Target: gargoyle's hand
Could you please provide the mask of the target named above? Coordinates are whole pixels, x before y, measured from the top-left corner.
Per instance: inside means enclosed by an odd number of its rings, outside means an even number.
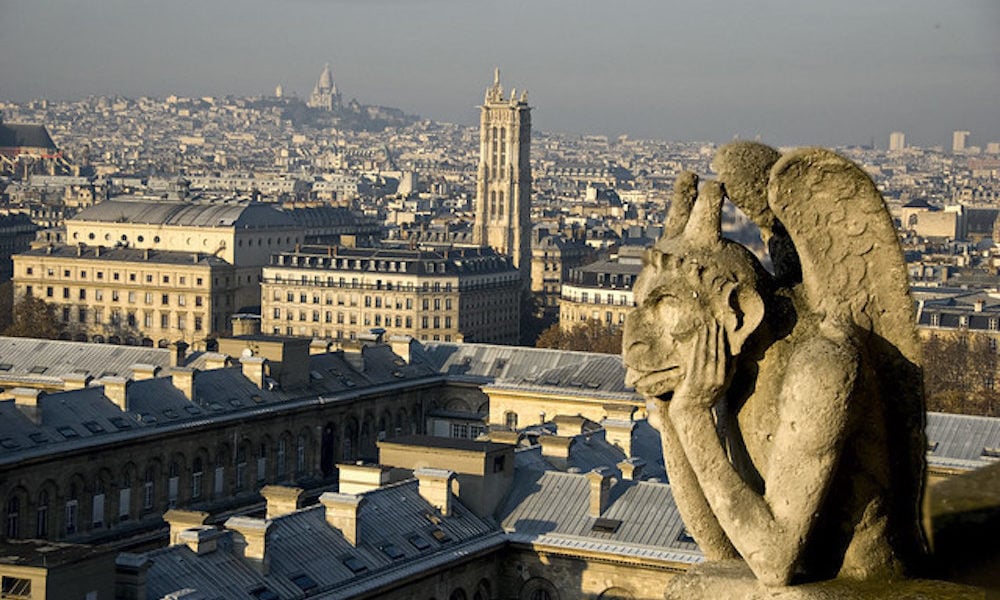
[[[708,322],[698,326],[696,335],[689,346],[685,372],[682,377],[682,381],[675,391],[671,405],[671,410],[710,409],[721,399],[725,392],[727,373],[727,360],[725,332],[716,319],[709,317]]]

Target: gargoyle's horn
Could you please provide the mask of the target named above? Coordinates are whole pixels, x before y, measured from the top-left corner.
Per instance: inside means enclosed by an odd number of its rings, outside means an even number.
[[[675,182],[673,197],[670,208],[664,227],[662,237],[666,239],[674,238],[682,233],[688,221],[693,205],[698,194],[698,176],[694,173],[685,170],[678,177]]]
[[[705,181],[691,211],[690,217],[684,229],[684,237],[690,242],[696,245],[707,245],[718,241],[721,236],[721,209],[725,194],[722,183],[714,180]]]

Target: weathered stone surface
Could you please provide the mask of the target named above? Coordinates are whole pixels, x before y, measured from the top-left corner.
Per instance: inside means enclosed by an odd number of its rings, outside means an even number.
[[[664,596],[666,600],[922,600],[983,600],[987,597],[984,590],[946,582],[927,580],[877,581],[863,581],[836,579],[794,586],[766,586],[756,578],[743,561],[730,560],[703,564],[692,569],[689,573],[674,578],[668,585]]]
[[[905,266],[890,217],[873,182],[855,164],[823,149],[803,149],[783,155],[758,144],[738,143],[722,149],[714,164],[721,180],[699,183],[693,173],[680,176],[663,237],[647,252],[644,268],[634,287],[637,308],[628,317],[622,342],[628,382],[648,399],[663,436],[664,457],[677,504],[688,528],[710,561],[740,558],[762,584],[779,589],[794,581],[813,582],[841,577],[853,580],[901,580],[925,552],[918,516],[924,465],[923,409],[919,356]],[[727,196],[756,222],[776,255],[775,274],[768,273],[745,247],[721,237],[721,206]]]

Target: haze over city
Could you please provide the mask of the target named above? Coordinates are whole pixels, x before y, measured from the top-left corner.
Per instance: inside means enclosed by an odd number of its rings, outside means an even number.
[[[805,3],[788,1],[699,3],[555,1],[490,4],[440,0],[317,1],[129,2],[116,0],[83,6],[70,2],[3,2],[0,11],[0,100],[71,99],[95,95],[269,95],[279,83],[289,93],[307,96],[323,63],[330,62],[342,94],[365,103],[395,106],[430,119],[466,124],[475,123],[480,91],[498,64],[508,85],[530,90],[538,129],[652,138],[724,141],[737,136],[782,144],[884,144],[890,131],[906,131],[908,144],[948,146],[952,130],[970,130],[977,145],[1000,139],[995,100],[1000,94],[999,4],[991,0],[965,0],[944,6],[931,0],[872,2]]]

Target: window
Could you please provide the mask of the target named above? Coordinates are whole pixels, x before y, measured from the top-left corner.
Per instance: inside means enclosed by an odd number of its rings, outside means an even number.
[[[196,499],[200,498],[202,493],[202,484],[204,472],[202,459],[200,457],[196,457],[192,464],[191,498]]]
[[[507,429],[512,431],[517,429],[518,418],[517,413],[512,411],[505,412],[505,424]]]
[[[150,510],[153,508],[154,500],[154,484],[153,473],[151,469],[146,471],[143,484],[143,510]]]
[[[4,575],[0,584],[0,592],[2,592],[2,597],[6,599],[29,599],[32,597],[31,584],[31,579],[8,576]]]
[[[104,513],[104,504],[105,496],[102,490],[92,496],[92,524],[95,529],[103,527]]]
[[[69,499],[65,505],[65,529],[67,536],[76,533],[77,527],[78,501],[75,499]]]
[[[283,479],[285,475],[286,447],[286,443],[284,439],[280,439],[277,444],[276,459],[276,475],[279,480]]]
[[[14,496],[8,500],[7,507],[7,521],[6,536],[11,539],[15,539],[19,537],[19,525],[20,503],[20,498]]]
[[[130,478],[126,476],[123,480],[122,485],[119,489],[118,512],[119,521],[126,521],[129,519],[131,511],[131,482]]]
[[[48,537],[48,524],[47,519],[48,513],[49,497],[47,491],[42,491],[39,496],[38,504],[36,510],[36,530],[35,534],[37,538],[43,539]]]
[[[261,443],[258,450],[257,467],[257,481],[264,481],[266,477],[266,465],[267,449],[265,444]]]
[[[240,447],[237,452],[236,463],[236,475],[235,486],[236,490],[242,490],[244,487],[244,483],[246,467],[246,447]]]
[[[162,294],[161,299],[161,304],[164,305],[168,305],[169,303],[169,295],[167,294]]]
[[[300,434],[298,437],[296,451],[296,474],[303,474],[306,468],[305,463],[306,440],[304,435]]]

